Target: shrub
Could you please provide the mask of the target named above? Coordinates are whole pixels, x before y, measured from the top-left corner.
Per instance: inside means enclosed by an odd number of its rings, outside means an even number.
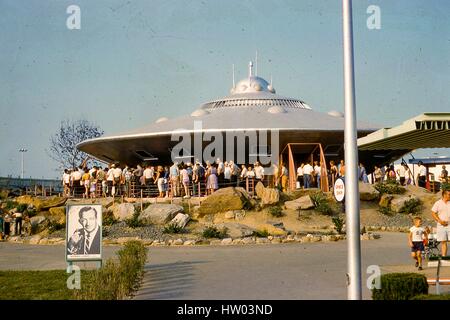
[[[8,200],[6,201],[6,205],[5,209],[8,210],[10,210],[17,207],[18,205],[18,203],[14,201],[10,200]]]
[[[385,215],[389,215],[390,216],[395,214],[395,212],[393,212],[390,208],[382,207],[380,206],[378,209],[379,212]]]
[[[164,233],[171,234],[175,234],[182,233],[183,229],[183,228],[174,223],[172,223],[164,227],[163,232]]]
[[[103,267],[83,278],[81,290],[75,292],[76,299],[97,300],[115,300],[122,299],[132,293],[136,287],[138,281],[142,275],[147,254],[147,250],[141,242],[137,241],[129,241],[124,246],[117,254],[119,260],[108,259]]]
[[[24,215],[25,214],[30,218],[34,217],[35,215],[36,217],[37,211],[34,209],[27,209],[24,211]]]
[[[341,234],[342,232],[343,227],[344,223],[344,219],[341,218],[337,216],[332,218],[332,221],[338,234]]]
[[[17,205],[16,209],[18,210],[16,211],[23,213],[27,208],[28,207],[27,204],[19,204],[20,205]]]
[[[60,223],[56,221],[49,220],[48,225],[49,234],[65,228],[65,223]]]
[[[223,229],[219,231],[216,227],[212,226],[209,226],[203,230],[202,235],[205,238],[217,238],[222,239],[226,237],[227,235],[228,230],[227,228],[223,228]]]
[[[407,190],[397,182],[395,181],[388,181],[386,182],[378,183],[374,185],[374,187],[380,194],[380,196],[384,194],[404,194]]]
[[[262,230],[258,230],[253,232],[253,236],[258,237],[263,237],[261,238],[267,237],[271,234],[266,230],[268,229],[264,229]]]
[[[318,212],[319,212],[326,215],[333,215],[338,212],[337,211],[336,209],[331,206],[323,192],[318,192],[311,194],[310,197],[315,207],[314,209]]]
[[[421,211],[421,201],[418,199],[413,199],[406,201],[403,208],[402,208],[400,212],[405,213],[420,213]]]
[[[433,294],[427,295],[423,294],[421,295],[415,296],[410,299],[411,300],[450,300],[450,294],[434,295]]]
[[[450,183],[442,183],[441,186],[441,190],[450,190]]]
[[[283,216],[282,208],[279,206],[272,206],[271,208],[270,206],[268,210],[270,214],[274,217],[279,217]]]
[[[136,208],[134,213],[132,217],[128,219],[125,219],[125,222],[128,227],[132,228],[136,228],[144,226],[144,225],[140,220],[139,222],[140,208]]]
[[[426,277],[424,275],[415,273],[393,273],[389,274],[385,274],[381,276],[381,289],[372,289],[372,300],[408,300],[418,295],[424,294],[428,294],[428,286]]]
[[[118,221],[114,216],[112,212],[108,210],[104,213],[102,223],[103,221],[103,225],[108,226],[110,226],[118,222]]]

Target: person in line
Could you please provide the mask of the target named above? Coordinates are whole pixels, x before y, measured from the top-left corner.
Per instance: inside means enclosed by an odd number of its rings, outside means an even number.
[[[214,191],[218,189],[218,181],[216,165],[214,164],[210,165],[209,166],[206,173],[207,179],[207,189],[209,193],[210,194],[214,193]]]
[[[419,161],[418,163],[419,167],[418,182],[418,186],[424,188],[426,188],[426,178],[427,170],[425,166],[424,166],[422,161]]]
[[[448,181],[448,171],[446,170],[446,166],[444,165],[442,165],[442,169],[441,173],[439,177],[440,182],[443,183],[447,183]]]
[[[414,221],[414,226],[411,227],[408,238],[409,242],[409,245],[411,249],[411,257],[416,261],[415,266],[418,270],[422,270],[422,253],[424,250],[424,245],[423,240],[427,238],[428,234],[428,230],[421,226],[422,220],[420,217],[415,217],[413,221]]]
[[[14,218],[15,222],[14,235],[16,235],[20,236],[22,232],[22,220],[23,216],[22,212],[17,211],[17,209],[16,207],[15,211],[12,216]]]
[[[449,224],[450,218],[450,190],[442,190],[442,198],[435,203],[432,208],[432,215],[433,219],[437,222],[437,226],[436,237],[437,241],[441,243],[441,248],[442,256],[447,256],[447,243],[450,239],[450,228]]]
[[[366,170],[362,162],[361,164],[360,162],[359,167],[359,180],[363,182],[364,183],[369,183],[369,182]]]
[[[377,166],[374,166],[374,174],[375,182],[378,183],[382,183],[383,179],[383,174],[381,168]]]
[[[314,161],[314,175],[316,182],[316,187],[320,189],[321,187],[321,163],[320,166],[318,161]]]
[[[256,161],[254,166],[255,180],[256,178],[255,185],[255,187],[257,183],[260,182],[264,184],[264,169],[260,164],[258,161]]]
[[[396,172],[399,179],[400,185],[404,186],[406,181],[405,177],[406,175],[406,169],[403,163],[398,167],[398,168]]]
[[[282,190],[283,192],[287,192],[288,176],[289,176],[288,171],[283,162],[281,165],[281,170],[280,174],[281,178],[281,184]]]
[[[182,184],[184,188],[184,198],[189,198],[190,196],[189,185],[190,187],[190,180],[189,173],[187,169],[187,165],[183,165],[182,168],[182,170],[180,172],[180,177]]]
[[[304,173],[303,171],[304,163],[300,163],[302,164],[297,168],[297,189],[302,189],[304,184]]]
[[[180,192],[179,191],[180,183],[178,163],[176,162],[174,162],[172,166],[170,168],[170,179],[172,194],[173,197],[178,197]]]
[[[310,163],[306,163],[303,168],[304,184],[304,188],[307,189],[312,187],[311,183],[312,181],[311,176],[314,170]]]

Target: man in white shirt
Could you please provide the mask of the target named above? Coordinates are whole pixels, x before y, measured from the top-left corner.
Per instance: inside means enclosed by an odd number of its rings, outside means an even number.
[[[436,236],[438,242],[441,242],[441,248],[442,256],[447,256],[447,243],[450,239],[450,228],[449,224],[450,218],[450,190],[442,190],[442,198],[435,203],[432,208],[432,215],[433,219],[437,222],[437,232]]]
[[[64,194],[65,196],[69,196],[70,194],[70,183],[71,177],[68,170],[66,169],[65,168],[64,173],[62,179],[63,180]]]
[[[303,163],[298,167],[297,172],[297,184],[298,188],[302,188],[304,184],[304,174],[303,169],[304,165]]]
[[[108,196],[113,196],[115,192],[115,191],[113,187],[114,181],[114,170],[115,166],[113,164],[110,169],[107,172],[107,180],[106,178],[107,184],[107,190],[106,192]]]
[[[400,183],[402,186],[405,185],[405,175],[406,171],[405,166],[404,164],[401,164],[397,170],[397,175],[398,175],[400,179]]]
[[[316,178],[317,186],[317,188],[321,188],[321,167],[318,163],[318,161],[314,161],[314,174]]]
[[[421,161],[418,162],[419,168],[419,174],[418,183],[419,187],[425,188],[426,186],[426,172],[427,172],[426,168]]]
[[[314,170],[310,163],[305,163],[307,164],[303,167],[304,185],[305,189],[310,188],[311,186],[311,175]]]
[[[256,180],[258,180],[255,183],[255,186],[257,182],[260,181],[263,183],[264,177],[264,168],[260,165],[258,161],[256,163],[255,161],[254,171]]]

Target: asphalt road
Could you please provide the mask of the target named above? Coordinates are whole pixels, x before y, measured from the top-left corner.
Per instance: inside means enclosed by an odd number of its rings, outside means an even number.
[[[346,241],[324,243],[290,244],[227,246],[159,247],[149,247],[149,254],[142,286],[136,295],[135,299],[293,299],[346,299],[346,268],[347,254]],[[0,269],[40,270],[65,268],[64,253],[64,246],[38,246],[18,244],[0,243]],[[370,299],[370,291],[366,288],[367,270],[368,265],[388,266],[412,264],[407,243],[407,235],[403,233],[382,233],[382,238],[377,240],[362,241],[363,298]],[[104,258],[112,257],[119,247],[108,246],[104,248]]]

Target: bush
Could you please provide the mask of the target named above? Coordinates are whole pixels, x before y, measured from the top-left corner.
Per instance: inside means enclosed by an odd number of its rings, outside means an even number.
[[[27,208],[28,207],[27,204],[19,204],[20,205],[17,205],[16,209],[18,210],[16,211],[23,213]]]
[[[183,228],[174,223],[172,223],[164,227],[163,232],[164,233],[171,234],[175,234],[182,233],[183,229]]]
[[[317,192],[312,194],[311,193],[310,197],[315,207],[314,209],[318,212],[330,216],[335,214],[339,211],[331,206],[323,192]]]
[[[269,207],[268,212],[274,217],[279,217],[283,216],[282,208],[279,206],[271,206],[273,207]]]
[[[428,286],[426,277],[423,275],[415,273],[393,273],[389,274],[381,275],[381,289],[372,289],[372,300],[408,300],[418,295],[424,294],[428,294]]]
[[[56,221],[49,220],[48,225],[49,234],[65,228],[65,223],[60,223]]]
[[[450,294],[434,295],[432,294],[428,295],[424,295],[425,294],[421,295],[415,296],[409,300],[450,300]]]
[[[112,212],[108,210],[108,211],[105,212],[103,216],[103,220],[102,221],[104,226],[111,226],[119,221],[114,217],[114,216]]]
[[[341,234],[342,232],[343,227],[344,223],[344,219],[343,219],[339,217],[334,217],[333,216],[332,221],[338,234]]]
[[[6,201],[6,205],[5,209],[8,210],[10,210],[17,207],[18,205],[18,203],[14,201],[10,200],[8,200]]]
[[[227,228],[223,228],[223,229],[219,231],[216,227],[212,226],[209,226],[203,230],[202,236],[205,238],[217,238],[222,239],[226,237],[227,235],[228,230]]]
[[[379,212],[385,215],[391,216],[395,214],[395,212],[393,212],[390,208],[382,207],[380,206],[378,209]]]
[[[416,213],[420,213],[421,211],[422,206],[421,205],[421,201],[418,199],[412,199],[407,201],[406,201],[403,208],[402,208],[400,212],[405,213],[411,213],[415,214]]]
[[[136,228],[144,226],[144,225],[140,220],[139,222],[140,208],[136,208],[134,214],[133,212],[133,216],[130,218],[125,220],[126,225],[131,228]]]
[[[270,236],[270,233],[266,230],[268,229],[264,229],[262,230],[258,230],[253,232],[253,236],[258,237],[264,238]]]
[[[26,209],[24,212],[24,214],[28,216],[30,218],[34,217],[35,215],[36,217],[37,211],[34,209]]]
[[[395,181],[389,181],[385,182],[374,184],[374,188],[380,193],[380,196],[384,194],[403,194],[407,191],[406,190],[405,188]]]
[[[450,183],[442,183],[441,186],[441,190],[450,190]]]
[[[90,274],[85,278],[83,278],[81,290],[75,292],[76,299],[91,300],[115,300],[122,299],[132,293],[136,287],[138,281],[142,276],[148,250],[140,241],[129,241],[124,246],[117,254],[119,260],[108,259],[103,267]]]

